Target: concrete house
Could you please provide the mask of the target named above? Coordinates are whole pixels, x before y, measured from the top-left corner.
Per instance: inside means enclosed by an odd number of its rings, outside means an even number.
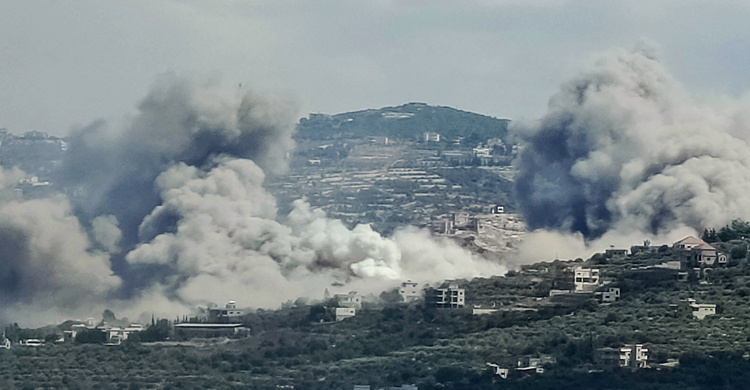
[[[408,280],[402,283],[400,288],[398,290],[403,302],[413,302],[420,299],[422,296],[422,290],[418,288],[418,283]]]
[[[447,288],[439,288],[434,290],[434,301],[438,308],[460,308],[465,306],[465,289],[459,287],[457,283],[450,283]]]
[[[575,276],[574,277],[575,292],[592,292],[601,286],[600,271],[599,269],[583,268],[576,268],[574,272]]]
[[[362,296],[355,291],[352,291],[348,293],[341,293],[335,294],[334,299],[335,303],[337,307],[345,308],[349,308],[362,309]]]
[[[715,247],[698,238],[691,236],[689,236],[673,244],[673,248],[680,249],[684,251],[686,255],[686,259],[691,260],[695,264],[702,266],[714,266],[718,264],[726,265],[727,261],[727,256],[718,252]]]
[[[620,299],[620,288],[618,287],[611,287],[601,293],[601,301],[604,303],[609,303],[614,302]]]
[[[707,316],[716,314],[716,304],[697,304],[694,298],[688,298],[687,301],[689,306],[692,310],[692,313],[694,317],[702,320]]]
[[[110,344],[114,344],[118,345],[127,340],[129,336],[133,333],[140,332],[144,330],[143,325],[135,323],[129,326],[125,327],[105,327],[103,330],[106,336],[106,342]]]
[[[644,368],[647,366],[648,354],[648,350],[641,344],[633,344],[629,345],[626,345],[620,348],[600,348],[596,350],[596,360],[598,364],[604,367],[619,367]]]
[[[232,300],[227,303],[224,308],[209,308],[208,310],[207,321],[210,323],[228,323],[239,322],[241,316],[245,314],[243,311],[236,308],[236,303]]]
[[[356,314],[356,310],[355,308],[343,307],[338,307],[336,308],[335,309],[335,320],[337,321],[341,321],[347,318],[354,317]]]

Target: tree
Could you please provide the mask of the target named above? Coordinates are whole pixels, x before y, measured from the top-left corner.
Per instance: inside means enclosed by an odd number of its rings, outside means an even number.
[[[735,246],[731,249],[730,254],[732,259],[743,259],[747,257],[747,246],[745,245],[737,245],[739,246]]]
[[[164,319],[160,319],[155,324],[150,326],[145,330],[141,332],[138,332],[138,337],[140,341],[145,342],[150,342],[163,341],[168,339],[171,331],[171,327],[168,320]]]

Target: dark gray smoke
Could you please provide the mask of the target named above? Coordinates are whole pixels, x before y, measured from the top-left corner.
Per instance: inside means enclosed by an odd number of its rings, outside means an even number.
[[[523,214],[531,228],[579,232],[588,238],[596,238],[613,229],[661,234],[681,226],[686,226],[699,230],[707,226],[718,226],[738,217],[747,218],[750,212],[750,149],[744,140],[730,135],[741,133],[746,128],[735,116],[694,103],[663,67],[655,55],[647,50],[626,51],[620,50],[607,53],[588,71],[562,86],[561,91],[550,100],[549,112],[535,125],[516,129],[524,142],[517,164],[516,190]]]
[[[295,117],[289,103],[268,101],[251,93],[228,95],[215,88],[197,88],[188,80],[165,74],[139,106],[137,114],[126,130],[111,134],[105,123],[99,122],[73,132],[69,139],[69,152],[63,168],[62,179],[66,186],[78,189],[74,201],[77,212],[87,224],[95,217],[102,215],[113,215],[123,232],[122,243],[126,249],[145,237],[137,237],[138,227],[143,219],[161,201],[153,183],[158,175],[176,163],[201,167],[211,163],[213,157],[220,155],[251,159],[268,173],[279,173],[287,168],[287,154],[295,147],[291,136],[294,130]],[[174,227],[175,219],[165,215],[160,226],[151,225],[157,230],[148,233],[152,236]]]
[[[31,201],[15,200],[13,189],[21,172],[0,170],[0,295],[0,322],[10,318],[38,323],[99,314],[105,307],[135,318],[143,311],[169,317],[187,313],[192,305],[236,299],[241,306],[272,307],[301,296],[318,297],[325,287],[337,282],[346,283],[345,291],[375,292],[390,287],[402,279],[428,281],[505,273],[506,267],[481,258],[447,240],[435,240],[426,232],[412,228],[400,229],[390,238],[383,237],[365,224],[349,229],[340,221],[328,219],[323,211],[312,209],[303,201],[295,202],[293,211],[286,217],[278,217],[275,198],[262,187],[267,173],[283,172],[293,145],[294,113],[290,106],[248,95],[222,94],[216,88],[198,87],[180,78],[164,77],[140,105],[138,113],[122,131],[113,133],[100,121],[73,133],[63,174],[71,195]]]

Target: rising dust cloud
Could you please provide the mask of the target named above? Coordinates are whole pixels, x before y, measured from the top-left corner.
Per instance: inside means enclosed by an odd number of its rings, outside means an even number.
[[[505,274],[507,266],[487,261],[446,239],[433,238],[426,231],[411,227],[400,228],[390,237],[383,237],[365,224],[350,229],[299,199],[289,215],[278,215],[276,199],[262,187],[267,175],[284,173],[294,146],[293,135],[297,114],[295,106],[283,97],[260,96],[250,91],[230,92],[167,74],[158,80],[126,129],[111,129],[101,121],[73,131],[62,171],[62,183],[76,191],[48,199],[20,200],[12,189],[22,174],[16,170],[0,170],[0,256],[5,264],[0,270],[0,319],[42,324],[59,319],[98,315],[106,307],[133,318],[147,314],[171,318],[187,313],[195,305],[236,299],[240,305],[271,308],[301,296],[319,298],[331,283],[344,283],[343,289],[377,293],[405,279],[433,282],[444,279]],[[720,226],[738,217],[750,220],[750,149],[743,137],[748,134],[744,102],[723,102],[721,109],[694,102],[649,50],[617,50],[607,53],[579,76],[565,83],[549,104],[549,112],[538,121],[514,126],[523,146],[517,164],[516,190],[522,214],[533,232],[528,235],[514,263],[584,256],[607,245],[633,245],[648,237],[655,243],[669,242],[703,228]]]
[[[50,321],[99,315],[105,307],[132,318],[150,318],[151,313],[170,319],[188,313],[196,305],[235,299],[240,305],[272,308],[301,296],[319,298],[332,283],[344,283],[343,289],[375,294],[406,279],[434,282],[447,278],[469,278],[480,275],[503,274],[507,269],[473,254],[450,241],[435,239],[426,232],[408,226],[385,238],[364,224],[350,229],[300,200],[289,215],[277,215],[276,199],[262,187],[267,174],[284,173],[294,146],[292,137],[297,116],[294,105],[279,97],[262,97],[250,91],[228,93],[217,86],[203,86],[168,74],[156,83],[127,128],[113,130],[101,121],[73,131],[69,139],[69,153],[63,165],[62,180],[73,194],[32,201],[4,200],[0,208],[0,238],[7,263],[0,277],[3,300],[0,304],[0,319],[45,324]],[[12,194],[14,180],[8,180],[3,188]],[[13,177],[13,171],[2,171],[4,176]]]

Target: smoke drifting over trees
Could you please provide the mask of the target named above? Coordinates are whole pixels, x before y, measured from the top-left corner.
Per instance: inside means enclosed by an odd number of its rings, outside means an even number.
[[[507,268],[470,253],[451,242],[435,240],[426,233],[413,228],[400,229],[391,238],[383,237],[364,224],[351,230],[300,200],[288,216],[277,216],[276,200],[263,187],[265,175],[283,172],[294,145],[292,138],[296,116],[294,105],[282,100],[270,100],[251,93],[223,93],[218,87],[199,86],[171,75],[160,80],[139,106],[139,111],[126,128],[116,132],[100,121],[74,132],[69,140],[69,152],[62,170],[62,180],[73,195],[30,201],[12,200],[14,180],[6,180],[10,198],[0,203],[0,241],[9,244],[3,246],[2,300],[0,304],[0,320],[40,322],[98,313],[107,307],[135,318],[145,310],[165,316],[184,314],[194,305],[236,299],[238,303],[256,307],[276,307],[282,302],[302,296],[319,297],[332,282],[344,283],[346,289],[377,292],[407,278],[425,281],[504,273]]]
[[[518,162],[517,194],[524,215],[531,228],[578,232],[588,239],[595,239],[608,232],[656,234],[665,234],[679,228],[689,227],[698,231],[707,226],[721,226],[738,217],[747,219],[750,215],[750,150],[745,140],[736,136],[747,134],[747,125],[742,116],[742,103],[729,103],[718,109],[695,103],[649,50],[616,50],[606,54],[587,71],[565,84],[549,102],[549,112],[536,124],[516,129],[525,143]]]

